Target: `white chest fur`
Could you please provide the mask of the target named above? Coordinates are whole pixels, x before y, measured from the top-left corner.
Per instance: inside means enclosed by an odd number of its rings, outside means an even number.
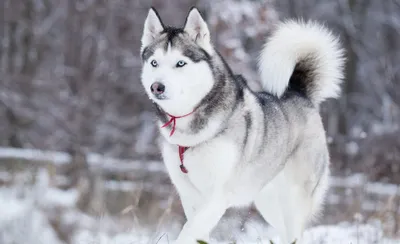
[[[213,191],[214,187],[219,185],[226,181],[240,157],[240,149],[238,145],[231,140],[223,137],[219,137],[199,145],[188,149],[184,154],[183,162],[188,171],[187,174],[182,173],[179,167],[180,163],[178,148],[178,146],[165,143],[163,149],[163,155],[166,166],[172,179],[173,183],[177,183],[175,178],[179,177],[179,184],[188,184],[192,186],[204,196]]]

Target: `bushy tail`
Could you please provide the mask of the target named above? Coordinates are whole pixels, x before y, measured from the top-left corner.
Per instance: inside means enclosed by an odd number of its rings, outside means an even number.
[[[344,56],[344,51],[341,46],[338,38],[333,35],[330,31],[320,24],[311,21],[307,22],[290,20],[285,22],[280,23],[267,41],[261,53],[260,58],[259,67],[263,89],[280,97],[288,88],[302,93],[310,99],[316,106],[326,99],[338,97],[340,93],[340,84],[343,78]]]

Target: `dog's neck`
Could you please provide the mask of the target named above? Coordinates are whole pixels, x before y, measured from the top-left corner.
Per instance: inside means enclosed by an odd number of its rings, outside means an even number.
[[[196,111],[194,109],[193,111],[187,114],[180,116],[175,116],[168,113],[166,113],[170,118],[170,120],[160,127],[162,128],[166,127],[170,125],[172,126],[171,129],[170,137],[171,136],[174,134],[176,127],[176,120],[179,119],[190,116],[192,114]]]

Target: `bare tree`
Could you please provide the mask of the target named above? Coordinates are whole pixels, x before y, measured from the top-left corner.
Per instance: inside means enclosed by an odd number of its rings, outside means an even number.
[[[400,5],[398,0],[377,1],[363,0],[339,0],[331,1],[303,0],[256,1],[222,0],[211,2],[207,0],[173,1],[117,0],[113,1],[97,0],[5,0],[0,2],[4,13],[0,18],[0,117],[0,146],[29,147],[67,151],[76,146],[114,157],[159,158],[155,140],[157,134],[151,109],[151,104],[144,94],[139,79],[141,64],[139,50],[143,21],[151,4],[157,7],[166,25],[182,25],[190,6],[197,5],[208,20],[217,47],[237,73],[242,73],[254,89],[258,89],[257,55],[271,27],[279,18],[298,17],[323,21],[339,34],[346,48],[348,58],[345,82],[341,99],[324,104],[322,110],[328,133],[332,140],[333,161],[344,167],[350,167],[352,163],[367,147],[365,138],[399,132],[400,113],[399,74],[400,46],[399,21]]]

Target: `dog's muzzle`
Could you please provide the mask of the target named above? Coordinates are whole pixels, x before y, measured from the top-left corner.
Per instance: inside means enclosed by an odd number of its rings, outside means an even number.
[[[151,85],[150,89],[153,95],[158,99],[163,99],[166,97],[162,94],[165,92],[165,85],[159,82],[156,82]]]

